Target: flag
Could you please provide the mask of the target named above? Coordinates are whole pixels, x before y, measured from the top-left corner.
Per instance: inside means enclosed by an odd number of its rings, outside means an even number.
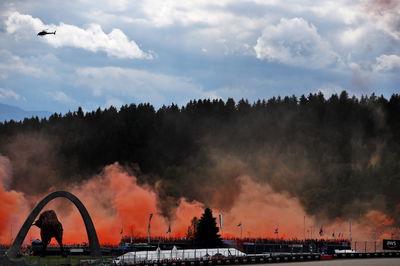
[[[274,234],[278,234],[279,232],[278,226],[277,228],[275,228]]]
[[[242,225],[242,223],[240,223],[236,226],[241,227]]]
[[[319,233],[320,236],[324,235],[323,234],[323,227],[321,226]]]
[[[132,243],[133,239],[133,230],[131,225],[130,227],[130,243]]]
[[[219,218],[220,228],[222,231],[223,227],[223,219],[222,214],[219,214]]]
[[[171,225],[169,224],[167,233],[171,233]]]

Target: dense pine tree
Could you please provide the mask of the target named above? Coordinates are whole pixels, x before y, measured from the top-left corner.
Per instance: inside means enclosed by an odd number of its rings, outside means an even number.
[[[220,229],[217,227],[216,220],[212,215],[212,210],[209,208],[205,208],[204,212],[202,216],[199,221],[195,235],[195,246],[202,248],[214,248],[219,247],[223,244],[218,233]]]

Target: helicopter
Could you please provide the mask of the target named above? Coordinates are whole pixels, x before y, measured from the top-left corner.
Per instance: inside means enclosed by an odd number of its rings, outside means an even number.
[[[41,36],[42,36],[50,34],[54,34],[55,36],[56,32],[56,29],[54,32],[50,32],[46,30],[43,30],[41,31],[36,35]]]

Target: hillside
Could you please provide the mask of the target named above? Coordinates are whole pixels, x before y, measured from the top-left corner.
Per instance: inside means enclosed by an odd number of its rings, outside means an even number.
[[[26,118],[36,117],[42,118],[47,117],[51,115],[51,113],[46,111],[27,111],[17,107],[5,104],[0,104],[0,122],[8,121],[12,120],[16,121],[20,121]]]

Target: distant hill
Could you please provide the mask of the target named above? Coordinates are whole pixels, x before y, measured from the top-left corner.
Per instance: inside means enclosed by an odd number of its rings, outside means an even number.
[[[25,118],[37,117],[42,118],[47,117],[51,115],[51,113],[47,111],[29,111],[13,106],[5,104],[0,104],[0,122],[9,121],[9,120],[20,121],[24,119]]]

